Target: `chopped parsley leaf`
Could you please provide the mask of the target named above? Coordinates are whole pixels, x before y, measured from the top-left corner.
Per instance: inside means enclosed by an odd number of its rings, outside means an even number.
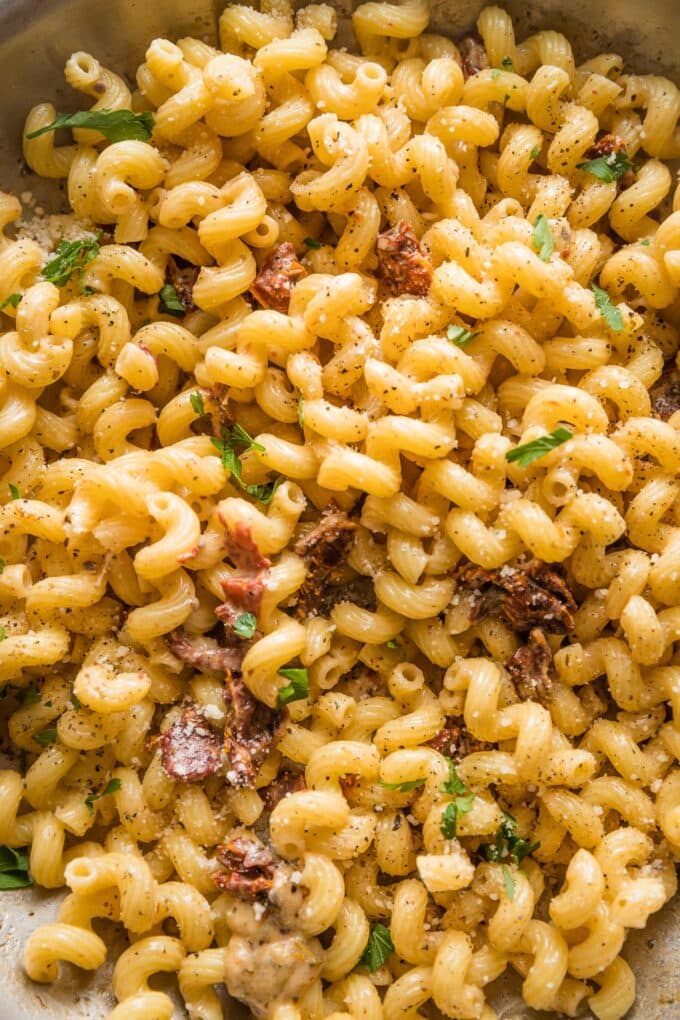
[[[205,414],[205,409],[203,395],[198,391],[190,393],[190,403],[192,408],[197,415],[202,416]]]
[[[391,783],[379,781],[379,785],[387,789],[394,790],[405,793],[410,792],[423,786],[426,782],[425,778],[419,778],[414,780],[395,783]]]
[[[476,794],[473,792],[463,796],[457,796],[455,800],[447,805],[442,817],[440,826],[442,834],[446,839],[452,839],[456,837],[457,821],[459,816],[467,813],[471,810]]]
[[[34,883],[29,871],[28,854],[4,845],[0,847],[0,890],[10,890],[28,887]]]
[[[607,325],[612,331],[619,332],[623,330],[623,321],[621,313],[617,306],[613,303],[607,292],[592,282],[591,289],[595,297],[595,302]]]
[[[441,787],[442,792],[450,794],[465,794],[469,792],[466,786],[457,774],[457,770],[455,762],[451,759],[447,758],[449,769],[449,779],[444,782]]]
[[[278,690],[277,705],[281,707],[291,702],[304,699],[308,697],[309,691],[308,672],[306,668],[283,668],[278,670],[279,675],[291,682]]]
[[[42,275],[44,279],[58,287],[63,287],[68,283],[74,273],[78,274],[81,290],[83,290],[83,275],[85,268],[99,255],[101,232],[94,238],[85,238],[69,241],[62,239],[57,246],[54,257],[42,270]]]
[[[87,805],[89,813],[92,817],[94,814],[94,802],[102,798],[117,792],[121,789],[121,782],[119,778],[115,778],[110,780],[105,789],[100,794],[89,794],[85,799],[85,804]]]
[[[26,707],[37,704],[41,702],[41,695],[35,688],[30,687],[24,688],[19,692],[18,700],[21,707]]]
[[[461,348],[465,347],[480,334],[468,330],[464,327],[451,324],[447,328],[447,339],[452,343]]]
[[[116,110],[103,110],[78,111],[72,114],[60,114],[50,123],[28,134],[26,138],[31,139],[61,128],[84,128],[99,131],[108,140],[112,142],[131,140],[146,141],[151,138],[154,124],[153,114],[149,111],[135,113],[128,109]]]
[[[57,738],[57,730],[53,726],[42,730],[34,734],[34,739],[43,746],[47,746],[55,742]]]
[[[246,612],[238,615],[234,623],[233,628],[234,634],[243,639],[249,639],[253,637],[257,626],[257,617],[251,612]]]
[[[517,822],[508,812],[503,812],[503,819],[496,835],[494,843],[480,845],[479,850],[482,857],[488,861],[496,863],[502,862],[504,858],[509,857],[518,865],[526,857],[540,847],[540,842],[532,843],[517,834]]]
[[[174,286],[170,284],[166,284],[161,289],[159,293],[159,312],[176,317],[183,317],[186,312],[185,306]]]
[[[515,881],[511,872],[507,865],[502,864],[501,867],[504,880],[505,889],[507,897],[511,902],[514,898],[515,890]]]
[[[390,930],[378,922],[371,931],[367,944],[359,962],[363,965],[372,973],[378,970],[387,960],[394,950]]]
[[[16,309],[21,300],[22,295],[18,293],[12,293],[0,303],[0,311],[4,310],[8,305]]]
[[[241,425],[237,424],[232,427],[229,433],[225,433],[222,439],[214,437],[210,438],[212,443],[220,453],[222,464],[225,470],[229,470],[231,476],[240,487],[250,495],[266,505],[270,503],[281,480],[277,479],[273,482],[260,485],[250,485],[243,482],[242,475],[242,467],[239,454],[235,451],[240,447],[249,448],[262,453],[265,448],[251,437]]]
[[[559,427],[549,434],[537,438],[514,448],[505,454],[506,459],[509,463],[518,462],[521,468],[525,468],[574,436],[567,428]]]
[[[535,219],[532,237],[532,243],[534,248],[538,253],[541,260],[548,261],[555,248],[554,241],[548,220],[542,213]]]
[[[608,154],[583,163],[577,164],[577,168],[596,177],[606,183],[612,183],[620,179],[633,165],[626,151],[621,151]]]

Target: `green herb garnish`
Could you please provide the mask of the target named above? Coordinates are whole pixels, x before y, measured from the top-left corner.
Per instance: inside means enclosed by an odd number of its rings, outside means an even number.
[[[212,436],[211,443],[219,450],[223,467],[230,472],[231,476],[242,489],[265,505],[270,503],[277,488],[280,483],[280,479],[261,485],[249,485],[243,482],[242,475],[242,467],[239,454],[235,451],[240,447],[249,448],[259,452],[264,452],[264,447],[256,441],[237,423],[232,428],[229,434],[225,433],[225,437],[221,439]]]
[[[270,504],[277,489],[283,480],[279,478],[272,482],[259,485],[249,485],[243,486],[246,492],[264,505]]]
[[[456,837],[457,821],[459,816],[468,813],[472,808],[473,803],[476,796],[475,793],[470,793],[464,796],[457,796],[455,800],[447,805],[442,817],[440,826],[442,834],[446,839],[452,839]]]
[[[0,576],[4,571],[4,569],[6,565],[6,560],[5,562],[4,558],[0,557]]]
[[[0,642],[4,642],[7,638],[7,634],[6,629],[4,626],[0,625]]]
[[[506,55],[501,61],[501,68],[506,71],[514,72],[514,67],[512,59]]]
[[[252,612],[240,613],[234,622],[233,629],[235,635],[244,639],[249,639],[253,637],[257,626],[257,618]]]
[[[0,303],[0,311],[4,310],[8,305],[16,309],[21,300],[22,295],[18,293],[12,293],[5,299]]]
[[[0,847],[0,890],[10,890],[28,887],[33,884],[33,880],[29,872],[28,855],[4,845]]]
[[[540,151],[538,146],[534,146],[530,152],[530,159],[533,161],[537,159],[539,155]]]
[[[491,73],[491,77],[493,81],[496,81],[500,78],[501,74],[501,69],[498,68],[494,68]]]
[[[308,248],[313,249],[320,249],[322,245],[321,241],[315,238],[311,237],[304,237],[304,243]]]
[[[281,707],[291,702],[304,699],[308,697],[309,691],[308,672],[306,668],[283,668],[278,670],[279,675],[290,681],[290,683],[279,689],[277,699],[278,706]]]
[[[131,139],[145,141],[151,138],[154,124],[153,114],[148,110],[137,114],[127,109],[122,110],[97,110],[81,111],[71,114],[59,114],[54,121],[30,133],[25,137],[32,139],[61,128],[85,128],[98,131],[110,141],[115,142]]]
[[[13,483],[9,483],[9,490],[11,499],[13,500],[20,499],[21,495],[19,487]]]
[[[628,155],[625,151],[611,153],[577,165],[577,168],[594,176],[606,183],[612,183],[620,179],[633,165]]]
[[[27,707],[41,702],[41,694],[35,688],[30,687],[22,689],[19,693],[18,700],[21,707]]]
[[[450,839],[455,837],[458,816],[470,812],[476,795],[468,790],[465,784],[458,775],[455,762],[451,759],[447,758],[449,769],[449,777],[441,786],[442,792],[455,796],[455,800],[448,804],[442,816],[441,825],[441,831],[445,838]]]
[[[74,273],[78,274],[81,291],[84,269],[99,255],[101,232],[94,238],[85,238],[69,241],[62,239],[57,246],[54,257],[42,270],[42,275],[44,279],[58,287],[63,287],[68,283]]]
[[[596,304],[599,310],[608,326],[612,331],[619,332],[623,330],[623,321],[621,313],[617,306],[613,303],[607,292],[592,282],[591,289],[594,295]]]
[[[87,805],[89,814],[92,816],[94,815],[94,802],[104,797],[117,792],[121,789],[121,782],[119,778],[115,778],[110,780],[105,789],[100,794],[89,794],[85,799],[85,804]]]
[[[451,324],[447,327],[447,339],[458,347],[464,348],[479,335],[477,332],[472,332],[464,327]]]
[[[386,647],[391,650],[396,650],[400,648],[401,644],[395,639],[391,639],[386,642]]]
[[[511,902],[514,898],[515,888],[515,881],[511,872],[507,865],[503,864],[501,867],[504,880],[505,889],[507,897]]]
[[[378,970],[387,960],[394,950],[390,930],[378,922],[373,928],[369,936],[368,942],[359,962],[372,973]]]
[[[519,866],[524,857],[528,856],[540,847],[540,842],[532,843],[517,834],[517,822],[510,814],[503,812],[503,818],[493,844],[484,844],[479,847],[479,852],[483,858],[490,862],[499,863],[505,858],[509,857]]]
[[[449,779],[444,782],[441,787],[442,792],[458,795],[465,794],[469,792],[466,786],[457,774],[457,770],[455,762],[451,759],[447,758],[449,769]]]
[[[559,426],[549,434],[537,438],[514,448],[505,454],[506,459],[509,463],[518,462],[521,468],[525,468],[535,461],[570,439],[574,435],[567,429]]]
[[[57,738],[57,732],[56,728],[50,727],[42,730],[34,734],[34,739],[43,746],[47,746],[55,742]]]
[[[204,400],[202,394],[198,391],[190,393],[190,403],[192,408],[197,415],[202,416],[205,414]]]
[[[532,237],[532,243],[535,250],[539,253],[539,257],[544,261],[548,261],[553,251],[555,246],[548,219],[542,213],[535,219]]]
[[[379,781],[379,785],[387,789],[394,790],[404,793],[411,792],[416,789],[422,787],[426,782],[425,778],[420,778],[410,781],[406,781],[398,783],[390,783]]]
[[[175,287],[170,284],[166,284],[161,289],[159,293],[159,312],[170,315],[174,317],[183,317],[186,312],[185,306],[180,297]]]

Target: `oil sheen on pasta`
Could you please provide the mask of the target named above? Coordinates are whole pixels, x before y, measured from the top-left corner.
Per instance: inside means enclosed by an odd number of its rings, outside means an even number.
[[[173,973],[191,1019],[219,1020],[222,983],[257,1016],[277,1020],[395,1020],[438,1012],[454,1020],[493,1020],[494,981],[516,970],[528,1006],[574,1017],[586,1007],[600,1020],[619,1020],[635,1001],[635,975],[620,954],[626,937],[674,894],[680,843],[680,377],[680,198],[666,161],[680,157],[680,91],[666,78],[629,74],[614,53],[577,65],[567,38],[547,30],[519,42],[504,10],[485,8],[474,35],[455,41],[429,33],[426,3],[364,3],[353,14],[357,51],[333,48],[337,20],[331,7],[262,0],[261,10],[232,4],[220,18],[220,50],[193,38],[151,41],[132,93],[121,77],[81,51],[67,61],[66,77],[87,110],[153,112],[153,136],[107,141],[97,130],[47,131],[23,142],[30,169],[63,182],[73,214],[26,222],[18,198],[0,194],[1,426],[1,707],[15,764],[0,773],[0,844],[26,853],[34,882],[69,893],[25,947],[25,969],[34,982],[58,982],[61,960],[94,971],[108,955],[97,918],[120,924],[131,937],[113,972],[112,1020],[162,1020],[173,1015],[172,999],[147,984],[157,972]],[[80,253],[62,276],[47,267],[63,237]],[[59,112],[48,102],[29,111],[25,135],[49,126]]]

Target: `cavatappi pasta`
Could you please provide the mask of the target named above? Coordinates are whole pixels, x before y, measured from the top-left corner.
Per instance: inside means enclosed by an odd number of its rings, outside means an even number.
[[[70,890],[50,923],[29,936],[23,961],[33,982],[57,982],[62,961],[94,971],[108,955],[96,919],[120,923],[131,937],[114,970],[111,1020],[160,1020],[174,1014],[171,999],[148,984],[157,972],[174,973],[190,1018],[222,1018],[217,985],[269,1020],[385,1020],[430,1015],[428,1003],[451,1020],[493,1020],[494,981],[514,969],[531,1008],[619,1020],[635,1001],[635,975],[620,954],[627,935],[674,895],[680,846],[680,399],[680,195],[666,161],[680,157],[680,91],[666,78],[628,74],[614,53],[577,65],[568,39],[546,30],[519,42],[504,10],[486,7],[473,35],[457,42],[429,32],[426,2],[362,3],[352,16],[357,52],[332,47],[337,19],[332,7],[263,0],[260,9],[231,4],[220,17],[220,49],[191,38],[151,41],[133,90],[86,52],[69,58],[65,78],[105,120],[112,112],[148,129],[110,139],[86,118],[65,145],[50,102],[29,111],[23,153],[33,172],[64,181],[72,211],[45,244],[12,195],[0,194],[0,502],[0,670],[2,713],[16,764],[0,772],[0,842],[43,888]]]

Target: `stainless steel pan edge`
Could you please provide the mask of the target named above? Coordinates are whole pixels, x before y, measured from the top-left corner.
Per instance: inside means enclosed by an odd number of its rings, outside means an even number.
[[[3,190],[32,191],[49,210],[63,206],[63,190],[51,182],[39,182],[25,170],[20,151],[21,129],[27,108],[48,98],[61,109],[76,109],[76,98],[63,81],[63,65],[69,54],[78,49],[87,49],[112,68],[132,76],[150,38],[161,34],[176,38],[187,33],[214,39],[216,12],[223,4],[207,0],[0,0],[0,186]],[[582,59],[600,51],[620,53],[634,70],[664,73],[680,80],[680,0],[547,0],[511,0],[505,5],[515,19],[519,38],[538,28],[554,28],[568,35]],[[61,981],[55,986],[40,986],[25,980],[20,964],[23,940],[37,925],[54,920],[61,894],[24,891],[0,894],[0,1020],[100,1020],[112,1008],[111,963],[93,977],[66,965],[61,968]],[[680,1020],[680,904],[677,898],[642,931],[632,931],[623,952],[638,976],[638,998],[628,1020]],[[433,29],[455,37],[472,26],[483,3],[454,0],[433,0]],[[549,1014],[532,1011],[521,1002],[518,981],[513,978],[502,984],[493,998],[500,1020],[547,1020]],[[338,0],[342,44],[352,41],[348,18],[353,5],[345,0]],[[115,956],[122,947],[121,935],[110,925],[99,930]],[[230,1017],[243,1016],[242,1009],[234,1004],[227,1010]],[[155,987],[165,987],[168,982],[160,978]],[[178,1005],[177,1017],[185,1016]]]

